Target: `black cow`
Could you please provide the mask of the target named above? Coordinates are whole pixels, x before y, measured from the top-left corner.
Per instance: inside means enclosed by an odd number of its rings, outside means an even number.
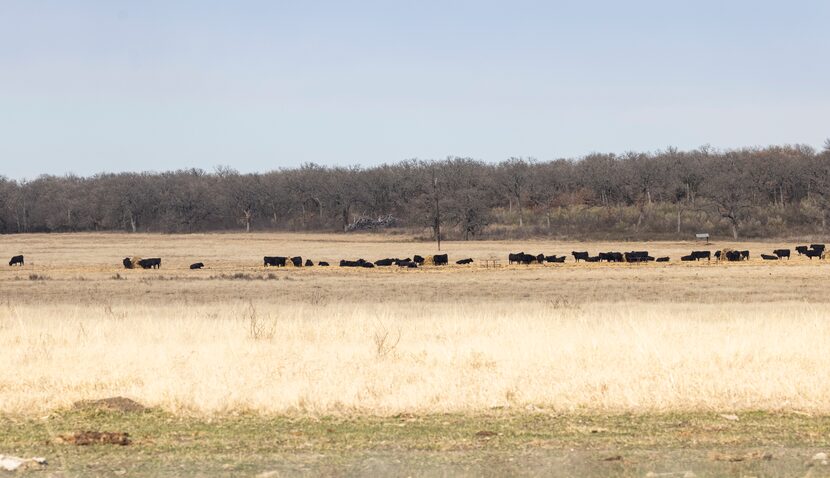
[[[387,259],[383,259],[376,261],[375,261],[374,265],[379,266],[389,266],[393,265],[393,263],[397,262],[397,259],[385,258]]]
[[[551,255],[553,256],[546,256],[545,260],[549,263],[564,263],[566,258],[566,256],[557,257],[556,255]]]
[[[823,252],[825,249],[825,244],[812,244],[811,243],[810,248],[816,251]]]
[[[572,251],[572,254],[576,262],[578,262],[581,260],[585,260],[587,261],[590,257],[588,252],[580,252]]]
[[[668,257],[658,257],[656,260],[656,262],[669,262],[670,258]]]
[[[750,258],[750,251],[748,250],[744,250],[740,251],[741,256],[741,260],[749,260]]]
[[[762,252],[761,257],[764,260],[778,260],[779,258],[779,256],[777,255],[773,255],[763,254]]]
[[[725,256],[726,254],[726,260],[731,262],[740,261],[743,259],[743,255],[742,251],[737,251],[731,250],[733,251],[726,251]]]
[[[134,267],[134,265],[129,257],[125,258],[124,258],[122,262],[125,269],[133,269]]]
[[[632,251],[624,253],[625,262],[633,263],[652,261],[656,260],[649,255],[647,251]]]
[[[524,256],[525,255],[523,251],[518,253],[509,253],[508,256],[508,260],[509,264],[517,263],[521,263],[523,255]]]
[[[195,270],[204,268],[204,264],[201,262],[196,262],[198,263],[191,264],[190,267],[191,270]]]
[[[438,255],[434,255],[433,257],[433,261],[434,265],[438,266],[439,265],[447,265],[449,261],[448,256],[448,254],[440,254]]]
[[[11,258],[9,262],[9,266],[19,265],[20,266],[24,266],[24,256],[22,255],[16,255]]]
[[[624,258],[623,254],[619,252],[600,252],[599,255],[600,261],[613,262],[623,262]]]
[[[466,258],[468,259],[463,259],[456,261],[456,264],[460,265],[464,265],[473,263],[474,262],[472,258]]]
[[[702,259],[706,259],[708,262],[711,258],[711,252],[709,251],[693,251],[692,250],[691,255],[696,261]]]
[[[780,259],[786,257],[789,261],[790,255],[790,249],[777,249],[772,252]]]
[[[540,264],[542,264],[545,262],[545,258],[544,254],[541,253],[535,257],[536,261]]]
[[[302,267],[303,263],[302,258],[299,256],[295,256],[290,259],[294,267]]]
[[[286,266],[288,258],[280,256],[264,256],[264,266],[267,267],[267,266],[282,267]]]
[[[696,259],[692,254],[684,256],[681,257],[681,261],[687,262],[692,261],[696,261]]]
[[[374,268],[375,266],[372,262],[364,261],[360,266],[364,268]]]
[[[419,255],[415,255],[413,256],[413,260],[416,264],[420,265],[423,265],[425,261],[425,258]]]
[[[823,250],[820,250],[808,249],[805,254],[809,259],[812,259],[813,257],[817,257],[821,259],[823,256]]]
[[[415,262],[407,258],[408,259],[396,261],[398,262],[395,264],[399,267],[413,268],[417,268],[418,264]]]
[[[307,268],[308,267],[314,266],[314,262],[309,259],[307,259],[304,264]]]
[[[809,250],[808,246],[796,246],[795,248],[796,252],[800,255],[806,255],[808,250]]]
[[[600,262],[600,257],[598,256],[590,256],[585,259],[583,259],[587,262]]]
[[[161,258],[149,258],[147,259],[142,259],[137,262],[139,266],[144,269],[159,269],[161,265]]]
[[[323,261],[319,261],[318,264],[318,266],[322,266],[326,267],[330,265],[328,262]]]

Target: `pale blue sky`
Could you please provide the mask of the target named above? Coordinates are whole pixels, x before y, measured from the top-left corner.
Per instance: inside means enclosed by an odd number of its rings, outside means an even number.
[[[707,143],[719,148],[803,142],[819,148],[830,132],[830,1],[595,1],[591,2],[477,1],[362,2],[266,1],[80,1],[0,0],[0,175],[18,178],[70,172],[85,175],[103,171],[161,170],[230,165],[242,171],[264,171],[309,162],[367,166],[415,157],[427,159],[459,154],[495,162],[515,155],[546,159],[579,156],[595,151],[658,150],[672,145],[687,150]]]

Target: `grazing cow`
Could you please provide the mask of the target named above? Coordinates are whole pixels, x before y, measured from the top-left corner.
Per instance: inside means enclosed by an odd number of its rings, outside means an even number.
[[[125,269],[133,269],[134,267],[134,265],[132,261],[129,257],[125,258],[124,258],[122,262]]]
[[[191,270],[196,270],[204,268],[204,264],[201,262],[196,262],[198,263],[191,264],[190,267]]]
[[[708,262],[711,258],[711,252],[709,251],[693,251],[692,250],[691,255],[696,261],[702,259],[706,259]]]
[[[161,265],[161,258],[150,258],[148,259],[142,259],[138,261],[138,265],[143,269],[159,269]]]
[[[660,257],[656,259],[656,262],[669,262],[670,258],[668,257]]]
[[[288,258],[280,256],[264,256],[264,266],[266,267],[270,266],[279,267],[285,267],[287,263]]]
[[[16,255],[11,258],[9,262],[9,266],[19,265],[20,266],[24,266],[24,256],[22,255]]]
[[[807,252],[809,248],[807,247],[809,246],[796,246],[795,248],[796,252],[800,255],[806,255]]]
[[[328,262],[324,261],[319,261],[318,264],[318,266],[322,266],[326,267],[330,265]]]
[[[545,262],[545,258],[544,254],[541,254],[541,253],[535,257],[536,261],[540,264],[542,264]]]
[[[742,251],[730,250],[725,252],[725,254],[726,260],[730,262],[741,261],[743,257]]]
[[[433,261],[434,265],[438,266],[439,265],[447,265],[449,261],[448,256],[448,254],[440,254],[438,255],[434,255],[433,257]]]
[[[786,257],[789,261],[790,255],[790,249],[777,249],[772,252],[780,259]]]
[[[748,250],[744,250],[740,251],[741,256],[741,260],[749,260],[750,258],[750,251]]]
[[[572,254],[576,262],[578,262],[581,260],[585,260],[587,261],[589,257],[590,257],[588,252],[582,252],[572,251]]]
[[[473,263],[474,262],[472,258],[466,258],[468,259],[463,259],[456,261],[456,264],[460,265],[464,265]]]
[[[625,262],[634,263],[652,261],[654,261],[654,258],[650,256],[647,251],[633,251],[624,253]]]
[[[619,252],[600,252],[599,255],[600,261],[613,262],[623,262],[624,258],[623,254]]]
[[[416,264],[420,265],[423,265],[425,261],[425,258],[419,255],[415,255],[413,256],[413,260]]]
[[[779,258],[779,256],[777,255],[773,255],[763,254],[762,252],[761,257],[764,260],[778,260]]]
[[[307,259],[304,264],[307,268],[308,267],[314,266],[314,262],[309,259]]]
[[[303,263],[302,258],[299,256],[295,256],[297,257],[292,257],[290,260],[293,266],[296,267],[302,267]]]
[[[681,261],[687,262],[692,261],[696,261],[696,259],[692,254],[684,256],[681,257]]]

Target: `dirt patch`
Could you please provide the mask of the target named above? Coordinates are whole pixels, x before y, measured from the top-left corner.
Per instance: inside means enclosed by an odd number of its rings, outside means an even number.
[[[72,405],[72,410],[86,410],[93,409],[97,410],[114,411],[126,413],[138,413],[146,411],[147,407],[131,399],[124,397],[111,397],[107,398],[94,400],[84,400],[76,402]]]
[[[57,441],[60,443],[82,446],[104,444],[118,445],[123,446],[129,445],[131,441],[127,432],[108,432],[86,431],[81,431],[70,434],[59,435]]]

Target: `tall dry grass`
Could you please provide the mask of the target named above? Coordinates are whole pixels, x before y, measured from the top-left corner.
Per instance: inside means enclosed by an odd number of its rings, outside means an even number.
[[[352,302],[325,302],[300,305],[238,302],[198,307],[181,303],[100,306],[56,304],[0,306],[0,412],[32,414],[70,405],[75,400],[125,395],[147,404],[181,412],[221,412],[245,410],[280,413],[329,413],[468,412],[500,407],[527,408],[531,406],[560,411],[609,411],[791,409],[830,413],[830,324],[827,305],[799,303],[747,304],[647,304],[631,303],[574,305],[566,300],[530,302],[364,304]]]

